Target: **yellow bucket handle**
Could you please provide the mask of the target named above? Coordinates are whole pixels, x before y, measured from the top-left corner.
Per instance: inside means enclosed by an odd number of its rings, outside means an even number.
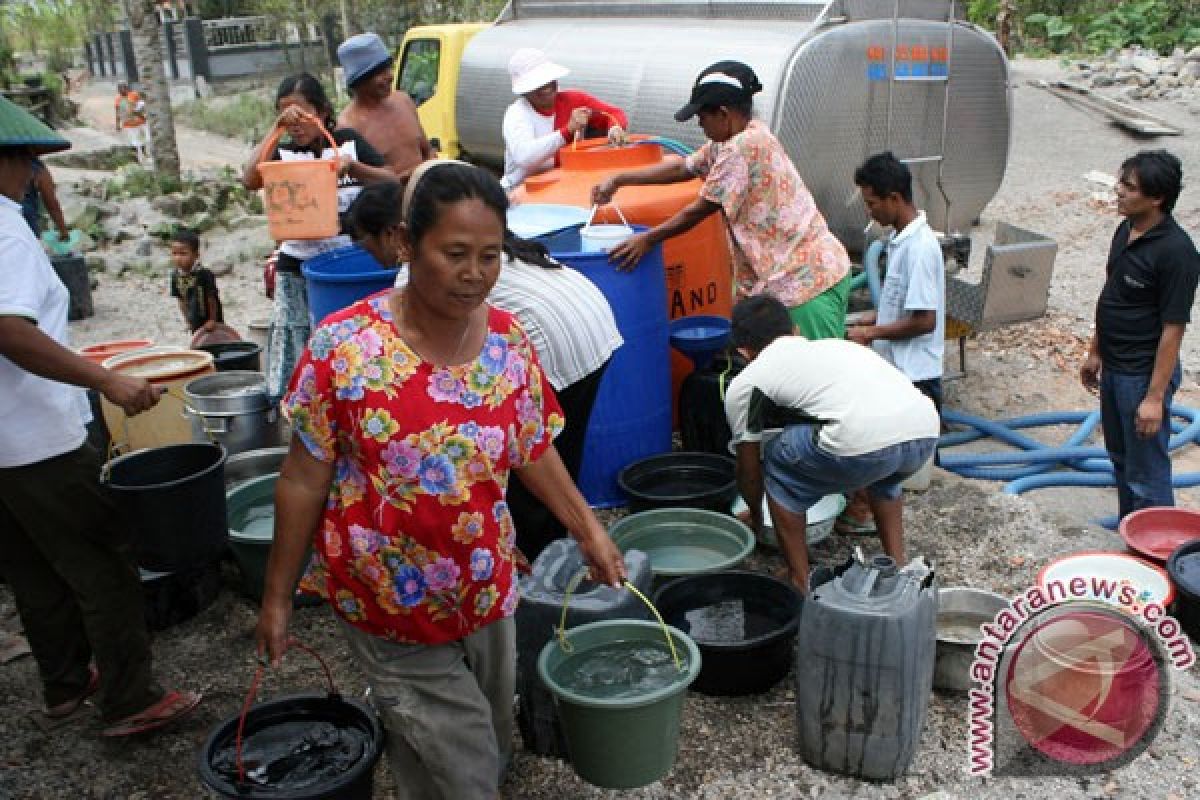
[[[590,571],[587,567],[582,567],[568,582],[565,594],[559,623],[556,634],[561,649],[568,654],[573,652],[573,646],[566,636],[566,619],[570,597]],[[672,658],[676,667],[679,672],[684,672],[685,668],[678,654],[675,644],[666,624],[658,610],[648,598],[635,586],[630,581],[626,580],[622,584],[646,605],[653,614],[661,628],[671,653]]]

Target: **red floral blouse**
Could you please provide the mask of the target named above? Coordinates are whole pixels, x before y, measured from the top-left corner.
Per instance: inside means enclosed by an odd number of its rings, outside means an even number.
[[[456,640],[514,612],[518,596],[513,574],[514,528],[504,496],[510,470],[537,460],[564,425],[561,411],[526,336],[512,314],[490,308],[487,338],[479,354],[467,364],[445,367],[427,363],[403,341],[393,323],[386,290],[328,317],[314,333],[296,368],[283,407],[296,433],[315,459],[335,462],[335,476],[314,545],[314,560],[303,585],[327,598],[341,617],[365,632],[399,642],[433,644]]]

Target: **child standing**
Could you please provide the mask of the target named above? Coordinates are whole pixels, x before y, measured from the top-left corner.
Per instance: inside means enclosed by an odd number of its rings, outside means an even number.
[[[198,265],[200,242],[198,234],[190,229],[180,228],[175,231],[170,240],[171,259],[174,266],[170,281],[170,296],[177,298],[188,331],[194,334],[199,332],[212,333],[223,321],[223,312],[214,274],[208,269]]]

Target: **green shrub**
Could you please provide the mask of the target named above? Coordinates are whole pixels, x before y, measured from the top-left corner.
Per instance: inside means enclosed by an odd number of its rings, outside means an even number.
[[[189,102],[176,109],[176,113],[183,124],[190,127],[255,143],[261,140],[272,125],[277,115],[273,102],[265,93],[245,92],[231,97],[221,97]]]

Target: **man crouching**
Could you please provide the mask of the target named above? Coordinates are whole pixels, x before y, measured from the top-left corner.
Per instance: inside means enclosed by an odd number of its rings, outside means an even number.
[[[809,340],[795,334],[787,308],[772,296],[755,296],[739,302],[732,312],[732,341],[750,364],[732,381],[726,393],[725,410],[732,431],[739,491],[749,507],[756,533],[762,525],[762,497],[765,490],[774,528],[795,587],[807,593],[809,566],[806,537],[806,511],[826,495],[866,488],[885,554],[904,564],[901,483],[930,459],[937,442],[940,420],[932,402],[894,367],[870,349],[839,339]],[[778,435],[763,440],[764,429],[782,428]]]

